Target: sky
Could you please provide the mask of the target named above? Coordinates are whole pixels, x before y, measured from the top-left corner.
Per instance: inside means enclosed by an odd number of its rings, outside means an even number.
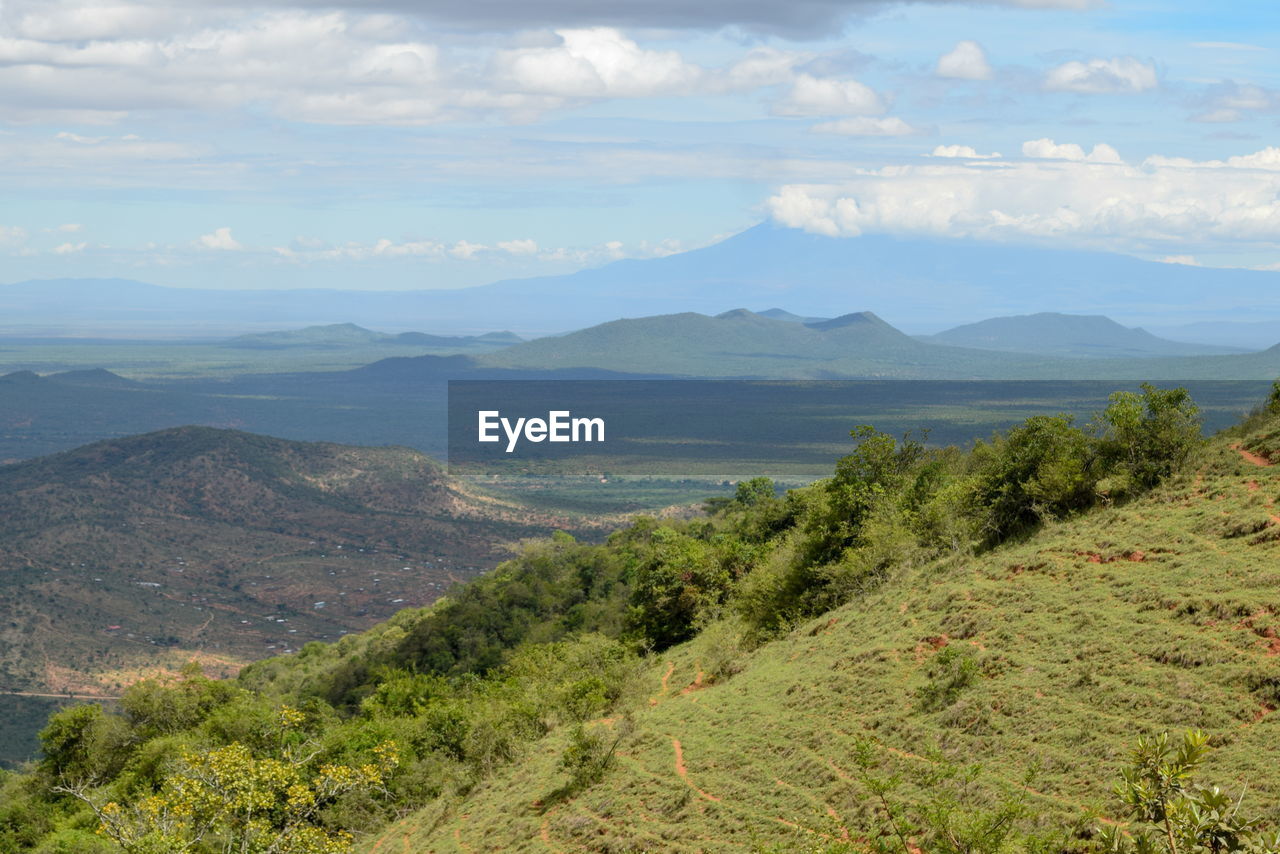
[[[872,2],[868,0],[647,0],[296,0],[242,5],[230,0],[0,0],[0,282],[69,277],[124,277],[175,287],[408,289],[464,287],[501,279],[564,273],[621,259],[655,257],[703,246],[763,221],[845,238],[879,232],[1101,249],[1176,263],[1280,269],[1280,20],[1271,3],[1051,0]]]

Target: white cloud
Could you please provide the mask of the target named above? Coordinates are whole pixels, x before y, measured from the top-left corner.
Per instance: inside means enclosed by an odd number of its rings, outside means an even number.
[[[1034,238],[1124,250],[1162,246],[1174,250],[1192,245],[1280,247],[1280,148],[1273,148],[1220,161],[1192,161],[1178,158],[1150,157],[1141,163],[1095,162],[1080,158],[1010,162],[995,170],[989,164],[953,162],[863,170],[850,180],[837,183],[784,185],[767,204],[774,219],[783,224],[829,235],[854,235],[867,231],[921,233],[984,239]]]
[[[474,260],[479,253],[487,251],[491,248],[486,245],[470,242],[466,240],[459,240],[452,247],[448,249],[448,254],[453,257],[460,260]]]
[[[12,226],[0,225],[0,247],[14,247],[22,245],[26,241],[28,234],[24,228],[17,226]]]
[[[1208,109],[1192,117],[1193,121],[1205,123],[1228,123],[1243,120],[1251,113],[1266,111],[1273,111],[1280,107],[1280,96],[1274,91],[1255,84],[1222,81],[1208,88],[1202,99]]]
[[[197,239],[197,246],[206,249],[228,251],[238,251],[244,248],[232,235],[230,227],[221,227],[208,234],[203,235]]]
[[[879,95],[869,87],[855,80],[843,80],[828,78],[818,78],[808,74],[801,74],[795,80],[790,91],[785,98],[774,105],[773,112],[778,115],[797,116],[873,115],[884,112],[885,106]]]
[[[79,232],[83,229],[83,225],[78,223],[66,223],[58,226],[56,230],[60,232],[71,233]]]
[[[966,40],[958,43],[953,50],[941,57],[937,64],[935,72],[937,76],[945,78],[977,80],[988,80],[993,76],[993,72],[982,47],[976,41]]]
[[[816,124],[812,127],[813,132],[853,136],[903,136],[917,134],[922,132],[898,117],[857,117]]]
[[[107,140],[106,136],[89,137],[69,132],[60,132],[55,135],[55,139],[86,145],[96,145]]]
[[[1122,163],[1119,153],[1111,146],[1104,143],[1096,144],[1087,155],[1080,145],[1072,143],[1058,144],[1047,137],[1022,143],[1023,156],[1040,159],[1050,159],[1099,163]]]
[[[108,2],[85,5],[48,1],[15,19],[13,28],[16,33],[26,38],[60,42],[86,41],[159,34],[173,26],[175,15],[167,6]]]
[[[753,49],[744,57],[718,74],[717,82],[720,88],[731,90],[747,90],[788,83],[795,78],[795,67],[812,58],[812,54],[806,52],[786,51],[771,47],[758,47]]]
[[[1201,262],[1193,255],[1181,254],[1183,255],[1170,255],[1157,259],[1162,263],[1189,266],[1202,266]]]
[[[76,254],[82,252],[87,246],[86,242],[74,243],[66,242],[52,249],[54,253],[60,255]]]
[[[330,246],[318,238],[300,237],[294,239],[294,247],[273,247],[272,252],[284,259],[297,262],[314,261],[334,261],[338,260],[359,261],[382,258],[422,257],[437,260],[445,258],[446,247],[439,242],[427,240],[397,243],[384,237],[371,244],[348,242],[339,246]]]
[[[535,255],[538,251],[538,246],[535,240],[529,239],[518,239],[509,241],[500,241],[496,244],[498,248],[513,255]]]
[[[1133,57],[1120,57],[1109,59],[1094,58],[1086,62],[1076,61],[1067,62],[1050,70],[1045,78],[1045,88],[1052,91],[1068,91],[1092,94],[1137,93],[1156,88],[1159,84],[1154,67]]]
[[[998,151],[987,154],[980,154],[973,147],[961,145],[938,145],[928,156],[942,158],[987,159],[997,159],[1002,156]]]
[[[533,47],[502,51],[494,58],[499,78],[517,91],[571,97],[635,97],[684,92],[699,82],[705,74],[704,69],[685,62],[678,52],[646,50],[616,29],[605,27],[565,29],[555,31],[563,43],[549,47]]]

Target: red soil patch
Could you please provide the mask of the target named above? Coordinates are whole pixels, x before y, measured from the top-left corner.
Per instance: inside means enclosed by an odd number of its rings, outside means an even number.
[[[1260,490],[1260,484],[1255,480],[1251,480],[1246,483],[1247,489],[1250,493],[1254,493]]]
[[[454,836],[455,842],[460,849],[465,852],[469,852],[473,849],[462,841],[461,832],[462,823],[469,819],[469,814],[461,814],[454,830]]]
[[[690,780],[683,756],[683,752],[681,744],[678,739],[672,738],[672,742],[675,758],[675,768],[676,772],[700,797],[713,802],[721,802],[720,798],[706,792],[698,787]]]
[[[1260,455],[1249,451],[1238,444],[1230,446],[1239,453],[1242,459],[1253,465],[1261,467],[1268,467],[1272,465],[1272,461],[1266,457]]]
[[[660,692],[659,696],[650,698],[648,703],[652,706],[656,706],[659,702],[659,697],[666,695],[668,692],[668,681],[675,669],[675,663],[669,660],[667,669],[662,678]]]
[[[679,695],[683,696],[705,687],[704,680],[704,672],[699,668],[692,683],[681,690]]]

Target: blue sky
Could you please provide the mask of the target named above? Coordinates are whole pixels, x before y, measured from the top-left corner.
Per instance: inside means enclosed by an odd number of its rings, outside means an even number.
[[[1280,264],[1280,41],[1272,4],[1061,0],[903,4],[832,0],[803,3],[629,3],[576,0],[509,0],[268,4],[6,0],[0,4],[0,283],[32,278],[121,276],[174,286],[249,287],[435,288],[570,271],[624,257],[650,257],[703,245],[762,220],[844,237],[879,231],[1100,248],[1182,263],[1266,267]]]

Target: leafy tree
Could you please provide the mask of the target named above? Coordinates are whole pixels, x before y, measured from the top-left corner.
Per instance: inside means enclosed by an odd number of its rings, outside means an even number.
[[[822,502],[810,509],[804,521],[804,532],[806,536],[805,560],[811,563],[828,563],[838,560],[847,549],[857,544],[864,524],[879,504],[900,493],[917,465],[925,455],[925,446],[907,434],[899,444],[893,437],[862,424],[849,434],[859,443],[854,451],[837,462],[834,476],[822,486]]]
[[[652,531],[647,543],[638,543],[633,552],[632,589],[629,625],[656,648],[663,649],[692,637],[697,631],[699,618],[708,607],[724,601],[730,582],[730,574],[717,558],[715,551],[709,543],[667,527],[658,527]]]
[[[1209,737],[1200,731],[1189,731],[1175,748],[1166,732],[1152,738],[1140,737],[1132,753],[1131,765],[1122,771],[1122,779],[1115,789],[1133,823],[1126,829],[1110,825],[1101,829],[1100,838],[1103,850],[1112,854],[1189,854],[1246,851],[1256,854],[1275,854],[1280,851],[1280,833],[1262,834],[1259,820],[1244,817],[1241,813],[1244,798],[1233,799],[1217,787],[1199,786],[1192,779],[1209,753]]]
[[[979,444],[974,452],[980,472],[975,487],[975,500],[985,509],[983,526],[988,542],[995,543],[1050,518],[1061,517],[1089,506],[1094,500],[1094,480],[1089,473],[1094,451],[1088,436],[1073,425],[1071,415],[1033,416],[990,444]]]
[[[69,707],[53,715],[48,725],[38,734],[44,756],[42,766],[54,779],[79,783],[89,783],[110,777],[117,773],[125,760],[132,741],[132,735],[127,724],[117,716],[106,713],[99,704],[89,704]]]
[[[1104,467],[1114,480],[1109,492],[1122,493],[1150,489],[1183,465],[1188,457],[1202,443],[1200,412],[1185,388],[1159,389],[1148,383],[1142,383],[1142,394],[1120,390],[1110,395],[1110,404],[1101,417],[1103,433],[1100,449]]]

